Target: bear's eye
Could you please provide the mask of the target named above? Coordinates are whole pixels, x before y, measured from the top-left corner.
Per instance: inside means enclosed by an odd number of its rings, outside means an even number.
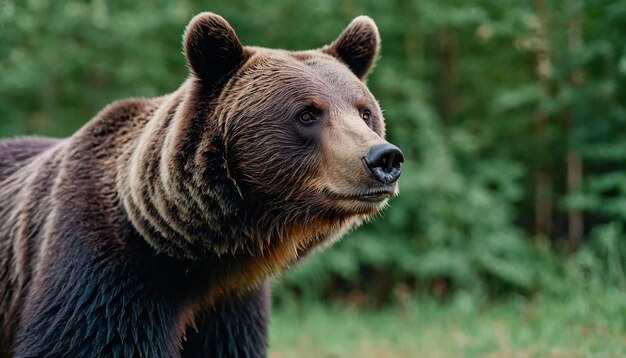
[[[301,113],[300,112],[299,119],[302,123],[307,124],[313,123],[316,119],[316,117],[309,111],[305,111]]]
[[[371,118],[371,112],[368,110],[364,110],[361,116],[364,121],[368,122]]]

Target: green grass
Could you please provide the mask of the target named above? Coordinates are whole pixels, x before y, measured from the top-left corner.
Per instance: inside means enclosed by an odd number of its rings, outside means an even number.
[[[418,299],[407,305],[375,311],[360,311],[337,306],[330,307],[319,304],[304,305],[278,308],[273,311],[270,333],[270,358],[375,357],[626,357],[626,292],[614,291],[596,295],[579,293],[560,298],[512,299],[498,304],[478,304],[469,296],[459,295],[449,303],[439,303],[427,298]]]

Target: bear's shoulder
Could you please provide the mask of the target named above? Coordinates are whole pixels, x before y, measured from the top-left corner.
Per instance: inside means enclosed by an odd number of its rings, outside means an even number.
[[[22,137],[18,138],[0,141],[0,181],[7,177],[13,172],[23,166],[27,161],[59,143],[60,139],[40,137]]]

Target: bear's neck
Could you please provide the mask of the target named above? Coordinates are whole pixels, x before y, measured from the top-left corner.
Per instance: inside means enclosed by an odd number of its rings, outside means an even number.
[[[188,93],[198,89],[188,82],[177,91],[165,98],[143,128],[138,129],[141,133],[135,136],[118,162],[118,188],[123,205],[133,225],[156,250],[178,258],[197,259],[226,253],[234,250],[245,239],[234,234],[233,228],[242,225],[237,221],[239,204],[235,201],[240,197],[233,183],[229,182],[224,165],[224,157],[219,128],[206,127],[211,125],[218,126],[217,121],[210,120],[211,113],[209,108],[199,110],[187,98],[198,98],[198,94]]]

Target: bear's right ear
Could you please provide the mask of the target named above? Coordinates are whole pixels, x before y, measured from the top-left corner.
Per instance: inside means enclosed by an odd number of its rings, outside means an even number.
[[[208,12],[204,12],[195,16],[187,26],[183,38],[184,51],[190,71],[203,81],[211,85],[218,83],[228,78],[246,59],[245,52],[234,30],[226,20],[219,15]]]

